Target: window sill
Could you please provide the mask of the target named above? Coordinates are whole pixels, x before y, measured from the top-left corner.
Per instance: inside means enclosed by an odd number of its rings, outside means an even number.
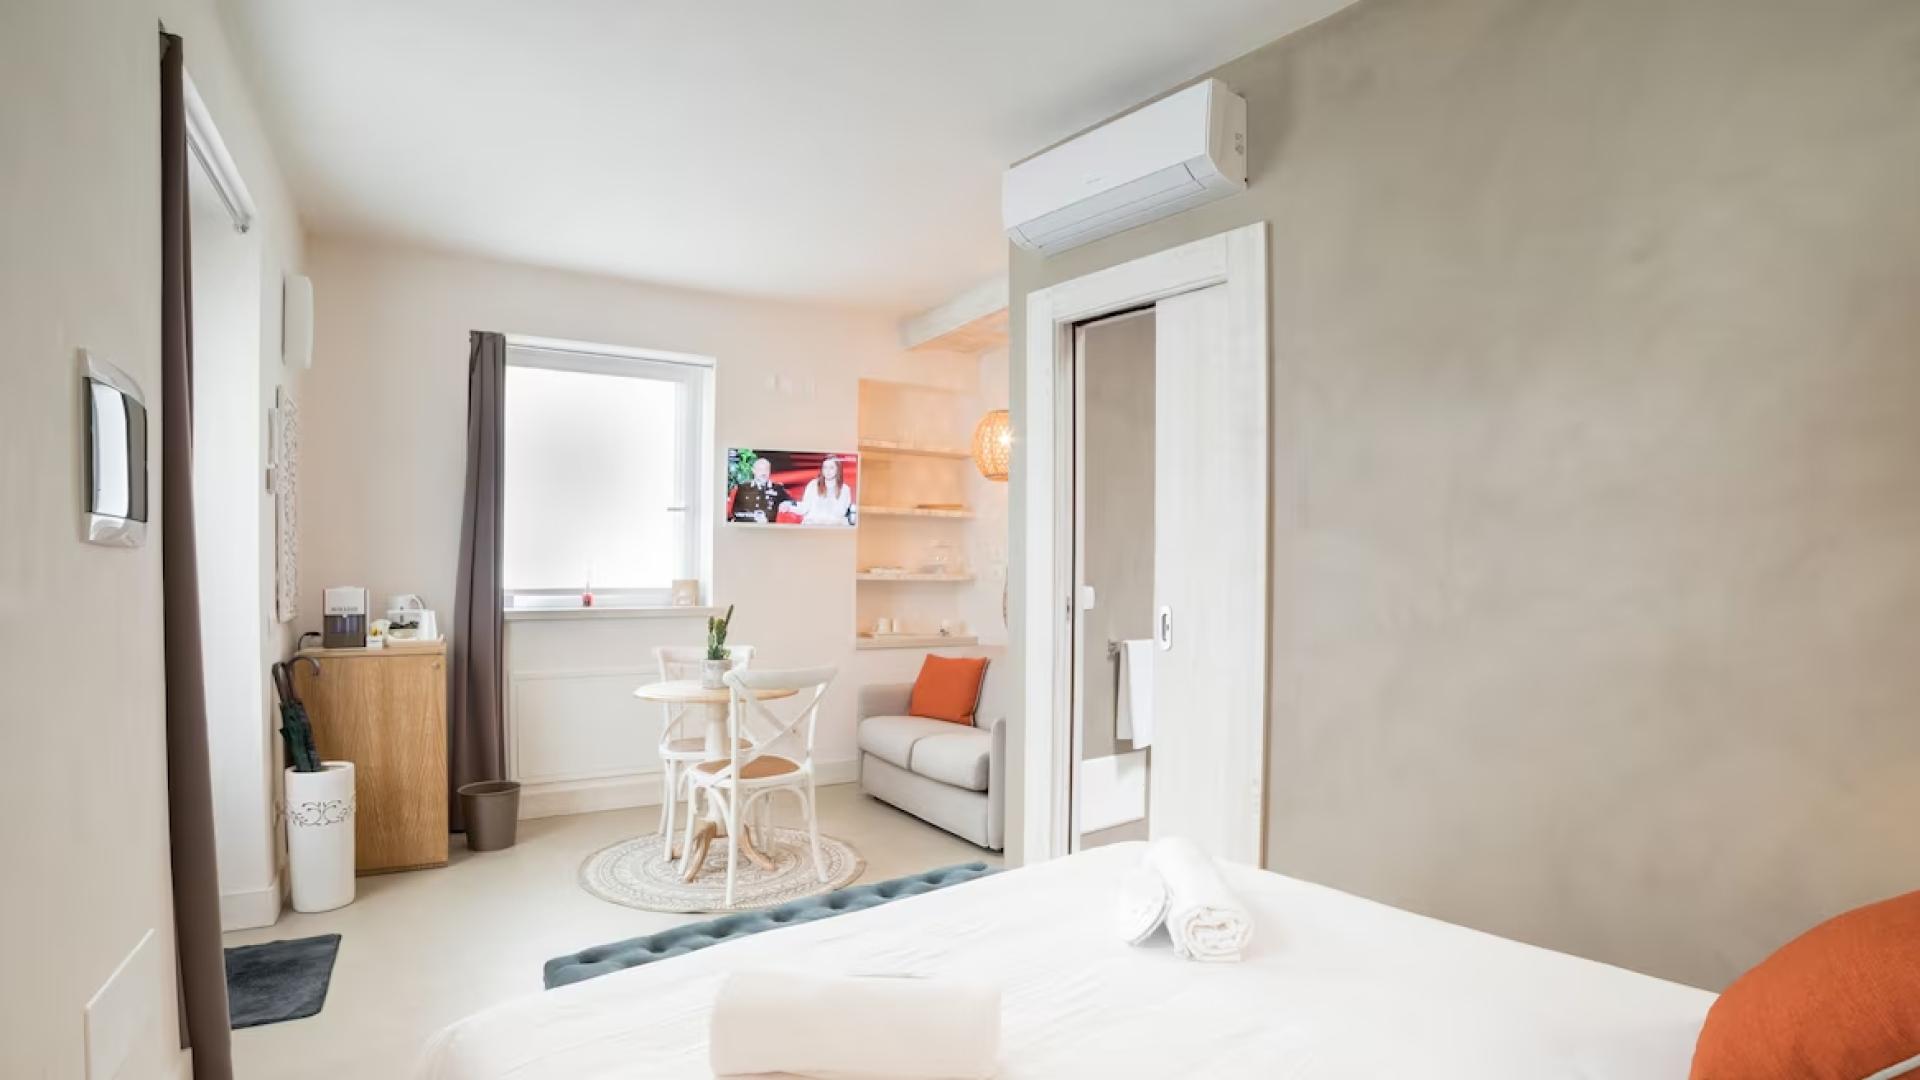
[[[630,606],[596,605],[591,607],[549,608],[510,608],[505,610],[504,618],[507,622],[621,619],[654,619],[705,618],[721,614],[721,609],[705,606]]]

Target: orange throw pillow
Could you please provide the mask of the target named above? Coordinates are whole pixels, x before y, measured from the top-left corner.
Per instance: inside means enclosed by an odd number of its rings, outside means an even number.
[[[1697,1044],[1691,1071],[1694,1080],[1861,1080],[1920,1057],[1920,892],[1913,892],[1839,915],[1802,934],[1737,979],[1711,1007]]]
[[[914,716],[972,725],[979,704],[988,658],[951,658],[928,655],[913,687],[908,712]]]

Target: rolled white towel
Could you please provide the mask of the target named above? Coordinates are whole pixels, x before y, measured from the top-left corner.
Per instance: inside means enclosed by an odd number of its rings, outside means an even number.
[[[1141,945],[1165,923],[1169,904],[1169,894],[1165,881],[1156,870],[1143,862],[1130,870],[1122,882],[1114,914],[1114,926],[1118,935],[1130,945]]]
[[[1001,1002],[998,988],[931,978],[827,975],[781,971],[730,973],[719,990],[710,1025],[710,1062],[715,1075],[782,1073],[813,1077],[919,1080],[985,1080],[996,1073],[1000,1035]]]
[[[1164,879],[1169,897],[1166,925],[1176,952],[1185,959],[1215,962],[1238,962],[1254,931],[1252,916],[1222,878],[1211,857],[1188,839],[1174,837],[1154,841],[1147,850],[1146,863]]]

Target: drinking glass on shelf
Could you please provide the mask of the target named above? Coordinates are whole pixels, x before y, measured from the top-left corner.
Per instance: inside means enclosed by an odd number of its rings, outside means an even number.
[[[929,547],[927,561],[922,572],[941,575],[946,575],[954,572],[953,567],[955,553],[951,542],[942,540],[934,543]]]

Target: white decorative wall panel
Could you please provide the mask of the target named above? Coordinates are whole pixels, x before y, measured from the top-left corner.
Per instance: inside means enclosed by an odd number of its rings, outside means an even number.
[[[659,705],[634,699],[633,689],[658,677],[649,669],[635,667],[578,671],[514,672],[510,677],[510,766],[513,777],[527,783],[547,783],[655,773],[658,769],[657,743],[663,722]]]

